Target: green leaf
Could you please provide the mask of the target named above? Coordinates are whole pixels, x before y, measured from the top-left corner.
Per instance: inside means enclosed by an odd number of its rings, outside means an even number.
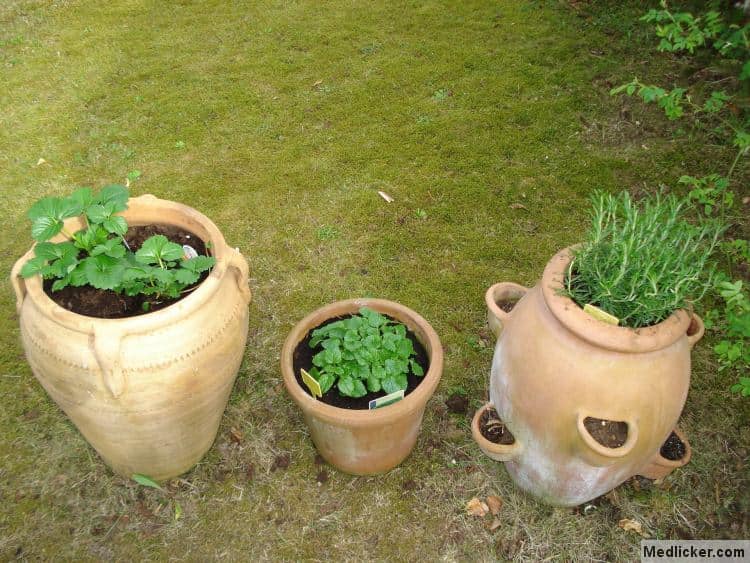
[[[150,264],[161,263],[167,261],[175,261],[180,259],[183,255],[183,251],[180,245],[170,242],[164,235],[154,235],[147,239],[136,253],[136,260],[141,263]]]
[[[105,243],[95,246],[91,252],[92,257],[104,254],[112,258],[121,258],[125,256],[127,251],[126,250],[120,239],[113,238],[106,241]]]
[[[98,256],[92,256],[83,260],[84,272],[90,284],[97,289],[114,289],[121,283],[125,270],[125,266],[122,261],[103,255]]]
[[[76,211],[75,215],[81,215],[93,204],[94,200],[93,194],[91,188],[85,187],[77,190],[72,193],[69,198],[75,206]]]
[[[58,279],[53,283],[51,288],[53,292],[59,291],[64,288],[70,285],[71,278],[69,274],[68,276]]]
[[[159,490],[163,490],[161,486],[148,476],[142,474],[134,473],[131,478],[137,483],[143,486],[154,488]]]
[[[69,241],[60,243],[42,242],[37,244],[35,247],[35,256],[48,260],[55,260],[73,257],[77,256],[78,250],[73,243]]]
[[[23,278],[28,278],[41,273],[43,269],[46,265],[46,259],[37,256],[27,261],[22,267],[20,273]]]
[[[133,170],[127,174],[127,179],[131,182],[133,182],[140,178],[142,174],[140,170]]]
[[[381,380],[373,375],[371,375],[367,380],[367,387],[370,392],[379,392],[381,389]]]
[[[340,393],[344,396],[354,397],[355,387],[354,382],[355,380],[350,377],[347,376],[339,378],[337,386]]]
[[[405,374],[401,373],[396,375],[390,375],[382,381],[382,387],[384,391],[388,394],[395,392],[399,390],[406,390],[408,384],[408,380]]]
[[[123,211],[127,208],[127,201],[129,197],[128,189],[125,186],[114,184],[103,187],[97,195],[96,200],[100,205],[111,208],[113,213]]]
[[[322,392],[325,393],[330,389],[336,380],[335,376],[330,374],[326,372],[323,372],[318,379]]]
[[[417,376],[420,377],[424,375],[424,371],[420,364],[418,363],[414,360],[410,360],[410,364],[412,373]]]
[[[32,237],[38,241],[45,241],[59,233],[62,229],[64,225],[63,220],[77,215],[78,207],[76,203],[70,199],[63,199],[55,197],[47,197],[38,201],[32,206],[27,215],[32,222]]]
[[[200,276],[199,274],[195,272],[188,269],[180,268],[182,269],[175,270],[174,275],[176,281],[187,286],[193,284],[199,280]]]
[[[119,216],[112,216],[106,219],[102,222],[102,226],[109,232],[120,236],[124,236],[128,229],[127,223],[124,217],[117,215]]]
[[[182,260],[181,267],[197,273],[200,273],[208,270],[214,266],[216,261],[214,257],[202,256],[198,256],[187,260]]]

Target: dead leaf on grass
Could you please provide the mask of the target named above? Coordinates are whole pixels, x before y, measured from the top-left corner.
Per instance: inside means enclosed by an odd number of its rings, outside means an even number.
[[[639,535],[644,536],[643,528],[641,523],[637,521],[625,518],[619,521],[618,526],[625,531],[632,531],[639,534]]]
[[[520,209],[527,210],[527,207],[524,205],[520,203],[514,203],[509,206],[512,209]]]
[[[466,508],[467,514],[473,516],[484,517],[489,511],[487,504],[483,502],[478,498],[474,497],[467,503]]]
[[[500,527],[502,523],[499,519],[495,518],[489,526],[489,532],[493,532]]]
[[[243,436],[242,432],[237,429],[233,427],[232,427],[229,432],[231,441],[236,444],[241,444],[243,440]]]
[[[390,195],[383,191],[378,191],[377,193],[388,203],[390,203],[394,201],[393,197],[390,196]]]
[[[486,500],[486,502],[493,516],[497,516],[502,508],[503,502],[501,498],[495,495],[489,495]]]

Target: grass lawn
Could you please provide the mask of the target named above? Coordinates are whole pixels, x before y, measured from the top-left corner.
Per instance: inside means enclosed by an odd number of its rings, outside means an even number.
[[[485,326],[484,290],[498,280],[533,285],[556,250],[580,240],[586,228],[588,196],[593,189],[649,191],[684,174],[701,175],[726,169],[734,150],[681,130],[636,101],[608,96],[609,89],[634,77],[668,83],[680,76],[680,65],[649,48],[657,42],[635,19],[645,9],[636,2],[484,1],[355,2],[178,0],[173,2],[54,0],[6,0],[0,3],[0,194],[0,263],[5,274],[31,243],[25,211],[39,197],[120,181],[135,168],[143,173],[131,191],[184,202],[206,213],[250,260],[253,296],[247,352],[215,445],[199,465],[160,493],[113,475],[32,377],[21,347],[14,299],[8,283],[0,296],[0,559],[149,559],[492,560],[496,559],[625,560],[636,558],[640,536],[617,527],[623,517],[640,522],[648,538],[740,538],[750,536],[747,459],[749,447],[748,402],[727,392],[734,377],[717,370],[710,334],[695,350],[692,388],[681,423],[694,447],[693,461],[660,484],[629,481],[585,510],[549,508],[516,490],[502,465],[483,456],[469,436],[470,415],[485,400],[493,343]],[[318,465],[301,414],[282,388],[278,362],[281,345],[290,328],[307,313],[332,300],[371,295],[396,300],[418,311],[434,325],[446,350],[442,384],[428,406],[417,448],[399,468],[379,477],[353,477]],[[504,499],[497,530],[465,512],[470,498],[492,494]],[[467,415],[448,414],[444,400],[457,391],[471,399]],[[279,456],[290,456],[288,468],[276,467]],[[380,189],[395,198],[390,205],[377,195]],[[241,431],[241,443],[231,440],[231,428]],[[736,178],[749,179],[744,161]]]

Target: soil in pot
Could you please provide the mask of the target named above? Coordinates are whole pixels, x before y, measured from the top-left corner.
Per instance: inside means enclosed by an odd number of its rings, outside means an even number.
[[[518,299],[502,299],[497,301],[496,302],[497,306],[506,313],[510,313],[518,302]]]
[[[309,343],[312,337],[313,328],[296,347],[293,356],[293,367],[296,379],[301,388],[310,396],[310,391],[303,382],[301,376],[301,369],[308,371],[313,367],[312,358],[323,348],[319,346],[314,349],[310,348]],[[384,392],[369,393],[363,397],[355,398],[340,395],[335,383],[319,400],[327,404],[335,407],[355,410],[360,409],[368,409],[371,400],[384,396]],[[411,393],[425,379],[429,366],[429,358],[425,349],[413,333],[407,329],[407,336],[412,342],[416,355],[415,360],[423,369],[425,376],[419,377],[409,372],[407,379],[408,383],[405,396]],[[349,318],[354,315],[344,315],[327,321],[316,328],[320,328],[337,321]],[[394,319],[386,315],[391,321],[398,322]]]
[[[209,272],[204,272],[199,280],[191,286],[177,299],[141,295],[129,296],[109,290],[96,289],[90,286],[76,287],[69,286],[57,291],[50,290],[55,280],[45,280],[43,285],[45,293],[60,306],[75,313],[96,318],[122,318],[135,316],[165,308],[190,294],[190,289],[196,287],[207,277]],[[199,255],[207,255],[205,242],[193,233],[172,225],[130,226],[124,237],[133,252],[137,251],[146,239],[154,235],[164,235],[172,242],[193,247]],[[147,302],[148,311],[143,307]]]
[[[665,441],[660,450],[660,455],[665,458],[671,461],[677,461],[683,458],[686,453],[686,448],[684,442],[679,438],[675,432],[672,432],[666,441]]]
[[[514,443],[515,439],[513,435],[507,428],[494,408],[488,408],[481,414],[479,422],[479,428],[483,437],[496,444],[509,445]]]
[[[606,420],[587,416],[584,420],[584,426],[591,436],[600,444],[609,448],[617,448],[623,446],[627,439],[628,426],[626,422]]]

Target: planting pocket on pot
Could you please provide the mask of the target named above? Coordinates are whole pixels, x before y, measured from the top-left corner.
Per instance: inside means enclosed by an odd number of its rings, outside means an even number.
[[[596,466],[608,466],[625,457],[632,451],[637,442],[638,434],[637,425],[632,421],[626,421],[595,417],[585,413],[579,413],[577,419],[577,427],[580,440],[580,453],[587,463]]]

